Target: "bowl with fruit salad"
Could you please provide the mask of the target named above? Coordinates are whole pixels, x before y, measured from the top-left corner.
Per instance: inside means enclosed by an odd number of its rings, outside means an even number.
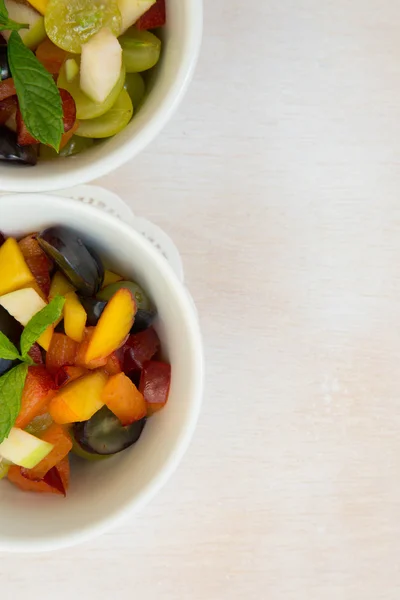
[[[0,0],[0,189],[4,191],[36,192],[60,189],[89,181],[108,173],[130,159],[143,149],[163,127],[181,100],[193,72],[201,42],[202,24],[202,0],[67,0]]]
[[[193,434],[201,402],[203,375],[202,348],[197,315],[188,292],[162,255],[140,234],[117,219],[93,207],[52,196],[22,194],[1,197],[0,287],[0,551],[41,551],[74,544],[102,532],[131,512],[146,504],[169,477],[179,462]]]

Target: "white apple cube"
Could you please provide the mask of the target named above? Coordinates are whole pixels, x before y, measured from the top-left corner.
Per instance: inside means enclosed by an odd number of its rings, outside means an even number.
[[[0,457],[16,465],[29,469],[33,468],[43,460],[54,448],[53,444],[41,440],[19,428],[12,428],[8,437],[0,445]]]
[[[32,317],[46,306],[46,303],[33,288],[25,288],[0,296],[0,305],[4,307],[16,320],[25,327]]]
[[[115,86],[120,76],[122,65],[122,49],[117,39],[108,28],[103,28],[86,43],[82,47],[81,62],[80,85],[83,92],[95,102],[103,103],[109,95]]]

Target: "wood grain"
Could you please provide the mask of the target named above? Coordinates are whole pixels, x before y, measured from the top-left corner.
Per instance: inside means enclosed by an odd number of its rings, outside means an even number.
[[[400,592],[400,175],[400,4],[392,0],[271,0],[267,1],[206,0],[206,26],[203,50],[196,76],[180,111],[159,138],[141,156],[100,183],[121,195],[140,214],[151,218],[172,235],[183,253],[188,284],[200,310],[208,367],[204,407],[195,439],[179,471],[150,507],[117,530],[80,548],[42,556],[0,556],[1,598],[92,598],[108,600],[115,594],[149,600],[397,600]]]

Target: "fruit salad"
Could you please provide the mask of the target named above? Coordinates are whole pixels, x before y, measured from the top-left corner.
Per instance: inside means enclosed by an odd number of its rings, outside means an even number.
[[[139,440],[148,419],[166,406],[171,380],[171,366],[162,359],[160,340],[153,326],[157,314],[153,302],[137,282],[124,279],[123,275],[107,269],[94,249],[85,243],[76,231],[62,226],[54,226],[19,239],[0,236],[0,477],[24,491],[66,495],[69,486],[71,453],[81,461],[103,460],[132,446]]]
[[[103,139],[116,135],[126,127],[145,99],[148,74],[159,61],[162,44],[157,32],[166,22],[165,0],[28,0],[0,0],[0,161],[14,162],[23,165],[35,165],[38,161],[75,155],[86,150]]]

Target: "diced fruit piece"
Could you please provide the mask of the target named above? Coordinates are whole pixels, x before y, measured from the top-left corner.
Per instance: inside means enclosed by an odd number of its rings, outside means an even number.
[[[79,71],[79,66],[75,59],[74,58],[70,58],[66,60],[65,65],[65,71],[68,82],[71,82],[78,75]]]
[[[142,393],[147,404],[147,413],[149,416],[162,409],[167,402],[169,393],[171,378],[171,366],[165,362],[155,361],[149,361],[144,364],[141,376],[139,388],[140,392]]]
[[[54,330],[54,326],[49,326],[46,330],[38,339],[38,343],[44,350],[48,351],[53,336]]]
[[[117,39],[108,28],[104,28],[92,37],[82,47],[80,75],[80,86],[82,91],[93,101],[97,103],[103,103],[109,95],[115,86],[118,80],[122,65],[122,49]],[[67,80],[72,81],[70,80],[66,71]]]
[[[87,314],[87,325],[92,327],[96,326],[100,317],[106,306],[107,302],[106,302],[92,298],[82,298],[81,301],[82,305],[85,310]]]
[[[50,345],[49,349],[46,355],[46,367],[50,373],[55,375],[60,368],[66,366],[74,365],[76,358],[78,349],[78,345],[76,342],[65,335],[60,333],[54,333]]]
[[[67,457],[47,473],[43,480],[37,481],[33,481],[29,479],[22,474],[23,469],[16,466],[11,466],[8,472],[8,480],[23,491],[41,493],[49,493],[63,495],[65,496],[69,485],[69,475],[70,471],[68,457]]]
[[[13,484],[17,486],[20,490],[28,492],[44,493],[61,494],[61,492],[44,481],[32,481],[22,475],[20,467],[15,466],[11,466],[8,472],[8,480]]]
[[[23,288],[4,295],[0,296],[0,304],[16,319],[25,327],[32,317],[46,306],[45,302],[33,288]]]
[[[1,275],[0,282],[0,296],[2,296],[26,286],[35,281],[34,277],[25,261],[24,257],[16,240],[10,236],[0,248],[0,271]]]
[[[62,387],[83,376],[84,375],[88,374],[88,372],[85,368],[76,366],[65,366],[60,368],[55,377],[55,383],[58,388]]]
[[[139,18],[147,12],[152,5],[154,5],[156,0],[118,0],[118,4],[122,19],[121,33],[125,32],[128,28],[132,26]]]
[[[133,27],[127,31],[124,35],[119,38],[123,53],[123,62],[127,73],[142,72],[152,68],[156,65],[160,57],[161,49],[161,41],[152,33],[148,31],[139,31]]]
[[[36,54],[37,59],[41,62],[48,72],[52,74],[57,75],[59,72],[63,63],[64,63],[67,53],[63,50],[54,44],[47,38],[37,47]]]
[[[50,271],[53,267],[53,263],[47,256],[41,248],[34,235],[30,235],[22,239],[18,243],[27,265],[34,276],[36,281],[47,298],[50,288]]]
[[[147,295],[141,287],[136,282],[124,281],[120,281],[103,288],[97,295],[97,298],[102,300],[107,301],[121,288],[125,288],[130,290],[134,297],[137,305],[137,311],[132,329],[131,330],[132,333],[137,333],[146,329],[152,324],[156,315],[156,311],[152,303]]]
[[[87,327],[84,334],[84,338],[80,345],[79,345],[75,363],[78,366],[88,369],[93,370],[98,368],[103,367],[107,364],[108,360],[107,356],[94,360],[90,361],[86,361],[86,355],[89,344],[93,336],[95,329],[94,327]]]
[[[29,2],[40,14],[45,15],[46,10],[48,2],[48,0],[29,0]]]
[[[42,365],[44,362],[42,352],[38,343],[34,343],[28,353],[29,357],[33,360],[36,365]]]
[[[17,140],[17,136],[14,130],[11,130],[11,126],[7,120],[7,126],[0,126],[0,161],[15,163],[20,165],[33,166],[37,164],[37,151],[35,145],[25,146],[20,146]],[[2,87],[5,82],[0,83],[0,100],[3,91]],[[16,131],[16,126],[14,122],[15,129]]]
[[[13,79],[11,77],[0,82],[0,101],[4,101],[3,100],[16,95],[16,91]]]
[[[86,246],[78,235],[76,231],[70,229],[62,226],[55,226],[47,229],[38,234],[37,238],[41,246],[48,256],[54,260],[61,271],[79,292],[82,296],[94,296],[101,286],[102,280],[99,276],[97,263]]]
[[[86,313],[75,292],[70,292],[65,296],[64,315],[64,327],[66,335],[75,341],[80,343],[83,340],[86,323]]]
[[[79,54],[82,46],[94,35],[103,28],[108,27],[117,37],[121,28],[121,16],[118,7],[117,0],[107,0],[106,4],[104,0],[49,0],[45,16],[45,26],[48,37],[58,46],[68,52]]]
[[[0,331],[19,349],[19,343],[23,328],[19,322],[4,308],[0,304]],[[0,376],[2,375],[15,365],[18,362],[6,359],[0,359]]]
[[[108,374],[111,375],[115,375],[122,372],[122,369],[123,365],[121,360],[119,356],[118,357],[118,352],[114,352],[108,357],[107,362],[104,367],[104,371]]]
[[[68,145],[72,137],[73,137],[79,126],[79,122],[77,121],[76,120],[71,130],[66,133],[63,134],[61,138],[60,147],[60,151]],[[51,149],[55,152],[55,151],[52,147]],[[61,155],[59,151],[58,156]]]
[[[124,86],[130,97],[135,111],[139,108],[145,95],[145,85],[143,77],[138,73],[127,73]]]
[[[164,26],[166,22],[166,4],[165,0],[157,0],[155,4],[136,22],[136,27],[140,30],[145,30],[158,28]]]
[[[74,423],[72,430],[72,434],[75,440],[84,451],[95,454],[102,455],[109,455],[118,453],[137,442],[140,437],[146,422],[146,418],[135,422],[128,426],[124,427],[116,416],[105,406],[88,421],[83,423]]]
[[[29,366],[21,401],[21,408],[15,424],[17,428],[25,429],[30,422],[38,415],[44,412],[54,394],[56,387],[55,383],[49,372],[42,366]]]
[[[111,298],[102,314],[91,338],[86,353],[85,360],[86,364],[93,360],[108,356],[123,344],[132,326],[136,309],[136,303],[130,291],[126,289],[121,289]]]
[[[43,441],[20,429],[13,427],[8,437],[0,445],[0,456],[16,465],[27,468],[33,468],[52,451],[53,447],[50,443]]]
[[[53,399],[50,404],[50,413],[53,419],[56,423],[65,424],[73,422],[84,421],[89,419],[105,404],[102,400],[102,393],[108,378],[106,374],[99,371],[84,376],[61,388]]]
[[[125,89],[122,89],[115,103],[106,113],[99,117],[79,121],[79,126],[76,132],[77,136],[96,139],[100,139],[110,137],[117,134],[125,128],[131,120],[133,113],[133,106],[129,95]]]
[[[123,280],[123,277],[109,270],[105,270],[102,288],[103,289],[109,285],[120,281]]]
[[[146,403],[142,395],[128,377],[124,373],[120,373],[110,377],[104,389],[102,398],[107,407],[115,414],[124,426],[128,425],[145,417],[147,412]]]
[[[49,470],[56,466],[61,460],[65,458],[72,448],[72,442],[70,437],[63,427],[55,423],[54,423],[41,435],[41,439],[53,445],[52,451],[33,468],[22,473],[31,480],[39,480],[43,478]]]
[[[5,99],[0,102],[0,125],[5,125],[11,116],[16,114],[17,106],[17,101],[16,96],[12,96]]]
[[[57,490],[65,496],[69,488],[70,476],[70,468],[69,457],[67,456],[63,459],[44,476],[44,481]]]
[[[144,331],[130,335],[122,350],[123,354],[124,366],[123,371],[128,375],[136,371],[140,371],[143,369],[144,363],[151,360],[158,350],[160,346],[160,341],[157,334],[154,329],[151,327]]]
[[[64,296],[70,292],[74,292],[76,288],[72,284],[61,272],[57,271],[54,275],[50,287],[49,296],[49,300],[51,300],[57,296]]]
[[[52,425],[53,421],[50,414],[48,412],[44,412],[38,415],[25,427],[25,431],[37,437],[40,437],[42,433]]]
[[[0,480],[7,476],[10,465],[2,459],[0,457]]]
[[[25,45],[33,50],[45,39],[46,35],[43,16],[41,15],[29,5],[13,0],[3,0],[7,9],[9,18],[19,23],[28,24],[30,29],[21,29],[19,33]],[[11,32],[9,31],[2,31],[1,34],[8,42]]]
[[[107,98],[101,103],[94,102],[81,90],[80,83],[80,78],[76,77],[72,81],[68,81],[66,74],[65,65],[62,65],[57,82],[58,87],[65,89],[71,93],[76,105],[76,115],[78,120],[95,118],[104,114],[114,105],[124,85],[125,77],[125,69],[122,65],[120,72],[119,79]],[[0,86],[0,100],[1,98],[1,84]]]

